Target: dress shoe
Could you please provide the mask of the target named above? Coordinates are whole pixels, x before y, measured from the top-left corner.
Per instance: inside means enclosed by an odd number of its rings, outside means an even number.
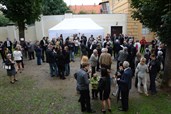
[[[104,114],[106,114],[106,111],[104,110],[100,111]]]
[[[93,110],[89,110],[86,112],[91,113],[95,113],[97,112]]]
[[[14,81],[19,81],[16,79],[14,79]]]
[[[110,109],[107,110],[111,113],[113,111]]]
[[[12,84],[16,83],[14,81],[10,81],[11,85]]]
[[[86,110],[86,108],[81,109],[82,112],[85,112]]]
[[[65,80],[67,78],[63,77],[62,76],[62,80]]]
[[[123,109],[123,108],[118,108],[119,111],[126,111],[124,112],[128,111]]]

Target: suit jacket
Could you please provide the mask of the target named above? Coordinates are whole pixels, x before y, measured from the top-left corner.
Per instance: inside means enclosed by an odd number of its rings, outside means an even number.
[[[42,40],[40,42],[40,47],[44,49],[46,49],[47,45],[46,47],[47,42]]]
[[[125,69],[123,74],[122,74],[121,78],[118,82],[119,86],[121,91],[127,91],[131,89],[132,81],[132,72],[131,68],[126,68],[128,69]]]
[[[9,41],[10,45],[10,47],[7,46],[7,41],[5,41],[4,44],[4,46],[8,48],[12,48],[12,43],[13,42]]]
[[[53,50],[49,49],[47,49],[46,54],[46,62],[49,63],[55,63],[56,61],[57,53],[54,53]]]

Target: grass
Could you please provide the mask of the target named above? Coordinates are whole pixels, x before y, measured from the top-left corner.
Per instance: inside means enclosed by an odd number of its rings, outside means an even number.
[[[22,81],[17,83],[13,85],[8,83],[7,76],[3,75],[1,76],[0,77],[0,114],[81,114],[80,109],[80,104],[77,102],[78,98],[74,96],[71,96],[68,98],[63,95],[57,90],[51,89],[52,88],[46,89],[35,88],[35,84],[36,82],[32,79],[26,76],[22,76]],[[129,110],[126,114],[171,114],[171,96],[168,94],[164,92],[160,92],[156,95],[147,97],[145,96],[131,97],[129,101]],[[118,105],[116,101],[115,97],[112,97],[112,114],[125,114],[124,112],[119,112],[117,109]],[[98,112],[95,114],[100,114],[101,105],[101,101],[92,101],[92,107]]]
[[[24,77],[22,80],[22,82],[17,82],[13,85],[8,83],[7,77],[5,76],[1,76],[0,79],[0,114],[67,114],[68,110],[73,112],[78,105],[77,101],[75,104],[76,105],[69,105],[66,103],[65,105],[64,103],[66,100],[67,99],[63,97],[65,96],[60,95],[57,90],[45,89],[34,88],[34,83],[35,83],[32,79]]]

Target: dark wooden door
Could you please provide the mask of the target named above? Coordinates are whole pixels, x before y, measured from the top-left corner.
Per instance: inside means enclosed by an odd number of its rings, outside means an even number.
[[[118,35],[122,34],[122,26],[111,26],[111,35],[116,34],[116,36],[120,36]]]

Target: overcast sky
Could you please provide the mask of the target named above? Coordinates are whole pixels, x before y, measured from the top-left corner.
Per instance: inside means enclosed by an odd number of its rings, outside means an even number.
[[[67,5],[83,5],[81,4],[86,5],[94,5],[94,4],[98,5],[100,1],[101,2],[103,0],[65,0],[63,1],[67,3]]]

